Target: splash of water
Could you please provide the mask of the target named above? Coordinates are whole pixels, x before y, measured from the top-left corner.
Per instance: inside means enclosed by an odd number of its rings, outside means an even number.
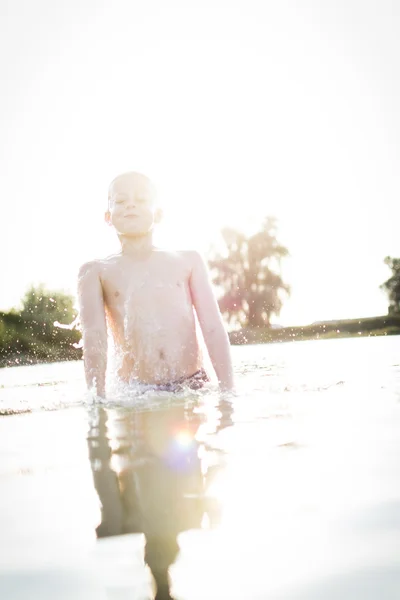
[[[54,321],[53,324],[56,328],[67,330],[71,330],[75,329],[79,331],[82,331],[79,313],[78,316],[69,324],[63,324],[57,321]],[[73,347],[78,349],[83,348],[83,340],[81,337],[81,340],[77,343],[73,343],[72,345]]]

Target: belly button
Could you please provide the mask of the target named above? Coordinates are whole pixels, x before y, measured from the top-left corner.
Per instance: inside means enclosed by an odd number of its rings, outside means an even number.
[[[120,294],[117,290],[114,294],[115,297],[119,297],[120,295]]]

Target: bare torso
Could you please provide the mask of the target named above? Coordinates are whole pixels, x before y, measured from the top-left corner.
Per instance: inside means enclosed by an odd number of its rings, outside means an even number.
[[[125,381],[136,379],[145,383],[158,384],[174,381],[182,377],[188,377],[202,367],[202,360],[196,334],[196,327],[189,282],[191,271],[190,253],[169,251],[154,250],[145,258],[117,255],[98,262],[108,326],[112,334],[119,363],[118,374]]]

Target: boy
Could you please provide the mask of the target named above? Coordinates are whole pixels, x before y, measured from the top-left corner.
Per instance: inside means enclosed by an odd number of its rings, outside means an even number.
[[[147,177],[134,171],[117,176],[110,184],[106,220],[117,232],[121,245],[121,252],[103,260],[97,260],[84,264],[79,271],[78,294],[83,341],[85,375],[88,387],[101,397],[105,398],[105,379],[107,355],[107,323],[112,335],[119,360],[118,375],[125,382],[138,382],[153,385],[158,389],[174,391],[186,386],[197,389],[208,379],[203,367],[201,352],[196,334],[194,313],[195,309],[212,363],[222,390],[233,390],[233,377],[229,342],[211,286],[205,265],[199,254],[193,251],[174,252],[157,249],[153,244],[153,228],[162,215],[157,205],[153,186]]]

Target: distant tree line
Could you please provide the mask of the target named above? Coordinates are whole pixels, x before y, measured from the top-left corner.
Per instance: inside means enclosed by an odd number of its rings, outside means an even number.
[[[281,262],[289,253],[288,249],[278,242],[276,220],[272,217],[268,217],[262,222],[259,230],[247,236],[240,230],[226,228],[222,230],[223,249],[212,252],[209,261],[214,283],[219,291],[219,306],[228,323],[240,328],[251,329],[265,329],[270,327],[272,315],[279,316],[284,301],[290,293],[290,286],[282,280]],[[392,270],[392,276],[380,286],[387,294],[389,301],[388,314],[395,316],[400,315],[400,258],[385,257],[384,263]]]

